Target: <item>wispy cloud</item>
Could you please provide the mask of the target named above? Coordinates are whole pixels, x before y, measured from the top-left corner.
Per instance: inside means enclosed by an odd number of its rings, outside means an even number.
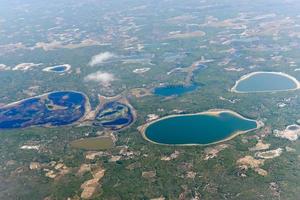
[[[26,71],[32,69],[34,67],[42,65],[40,64],[42,63],[37,64],[33,63],[22,63],[17,65],[13,68],[11,69],[15,71],[15,70]]]
[[[98,82],[103,85],[106,86],[110,85],[111,82],[115,80],[115,76],[113,74],[105,72],[98,71],[94,73],[92,73],[88,75],[84,78],[85,81],[89,81]]]
[[[110,52],[102,52],[104,53],[100,53],[92,57],[89,63],[90,66],[94,66],[104,63],[106,61],[110,60],[112,58],[116,57],[115,54],[114,54]]]
[[[10,67],[5,65],[6,64],[0,64],[0,71],[5,70],[10,70],[11,68]]]
[[[50,51],[52,50],[64,48],[69,49],[73,49],[85,47],[92,46],[96,46],[101,45],[101,43],[97,41],[90,39],[86,39],[84,40],[83,40],[78,43],[73,44],[73,43],[64,44],[63,42],[54,40],[48,43],[42,42],[37,42],[33,49],[37,48],[41,48],[45,51]]]

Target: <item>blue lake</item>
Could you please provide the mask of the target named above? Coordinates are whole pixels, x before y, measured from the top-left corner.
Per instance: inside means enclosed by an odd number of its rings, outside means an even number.
[[[85,105],[87,100],[85,96],[81,93],[76,92],[72,91],[60,91],[58,92],[54,92],[31,98],[25,99],[17,103],[1,107],[0,110],[0,129],[23,128],[31,126],[41,126],[45,125],[50,126],[57,126],[70,124],[78,120],[85,115]]]
[[[60,65],[48,67],[44,68],[43,71],[51,72],[62,73],[67,71],[72,67],[68,64],[62,64],[64,65]]]
[[[52,71],[59,72],[63,72],[68,68],[65,66],[57,66],[55,67],[54,67],[50,70]]]
[[[196,68],[193,72],[193,73],[192,77],[190,81],[192,83],[188,84],[184,85],[185,84],[181,84],[175,85],[177,84],[172,85],[168,85],[154,88],[153,94],[160,96],[172,96],[176,95],[177,96],[182,95],[186,93],[192,92],[203,86],[204,85],[200,83],[196,83],[194,80],[194,76],[201,72],[205,69],[207,68],[207,66],[202,64],[199,64],[195,66]]]
[[[133,122],[134,118],[133,114],[130,107],[128,105],[115,101],[111,102],[109,102],[103,105],[103,106],[99,111],[96,116],[95,120],[93,124],[96,126],[101,126],[108,129],[114,130],[118,130],[124,128],[128,126]]]
[[[257,123],[253,120],[244,119],[229,112],[223,112],[218,115],[211,115],[202,113],[193,115],[180,115],[162,119],[152,123],[146,129],[144,133],[146,138],[156,143],[173,145],[204,144],[208,144],[217,142],[225,139],[231,136],[237,132],[251,130],[257,128]]]
[[[202,85],[194,83],[188,86],[182,85],[171,85],[160,87],[158,87],[154,89],[154,95],[165,96],[182,95],[183,94],[194,91],[195,90]]]
[[[264,72],[260,72],[262,73],[257,73],[250,76],[244,79],[239,82],[238,83],[235,88],[234,88],[236,92],[246,92],[244,93],[253,92],[263,92],[282,91],[294,89],[298,87],[296,82],[292,79],[288,77],[281,74]]]

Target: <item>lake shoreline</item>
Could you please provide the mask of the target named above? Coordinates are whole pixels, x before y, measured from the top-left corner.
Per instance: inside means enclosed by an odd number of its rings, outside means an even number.
[[[138,130],[141,134],[144,139],[149,142],[155,144],[169,146],[206,146],[221,143],[232,139],[239,135],[256,130],[264,126],[264,123],[260,121],[247,118],[236,112],[231,110],[223,109],[212,109],[205,111],[196,113],[184,114],[177,114],[169,115],[147,123],[138,127]],[[146,131],[149,126],[162,120],[164,120],[170,118],[182,116],[188,116],[203,115],[218,116],[222,113],[228,113],[233,115],[241,119],[251,121],[256,123],[256,128],[251,129],[244,131],[238,131],[233,133],[229,136],[221,140],[214,142],[206,144],[195,143],[193,144],[169,144],[161,143],[153,141],[146,136]]]
[[[245,75],[244,75],[238,79],[235,83],[235,84],[230,90],[230,92],[246,94],[249,93],[270,93],[274,92],[291,91],[298,90],[300,87],[300,82],[294,77],[290,75],[283,72],[272,72],[262,71],[259,71],[255,72],[249,73]],[[263,91],[241,91],[237,90],[237,87],[240,82],[245,80],[257,74],[271,74],[280,75],[285,77],[293,81],[296,85],[296,87],[291,89],[279,90],[275,90],[267,91],[269,90]]]

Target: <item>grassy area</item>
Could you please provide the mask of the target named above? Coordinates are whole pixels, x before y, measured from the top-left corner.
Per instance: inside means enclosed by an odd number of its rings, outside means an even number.
[[[102,150],[109,149],[113,147],[114,143],[111,137],[99,137],[95,138],[86,138],[73,141],[70,143],[73,148],[75,148],[87,150]]]

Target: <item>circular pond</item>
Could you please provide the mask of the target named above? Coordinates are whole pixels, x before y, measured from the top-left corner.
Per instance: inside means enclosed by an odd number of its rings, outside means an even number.
[[[231,91],[239,93],[247,93],[264,92],[268,92],[285,91],[298,89],[300,84],[299,83],[297,79],[287,74],[280,72],[255,72],[246,75],[242,77],[237,81],[235,85],[231,90]]]

